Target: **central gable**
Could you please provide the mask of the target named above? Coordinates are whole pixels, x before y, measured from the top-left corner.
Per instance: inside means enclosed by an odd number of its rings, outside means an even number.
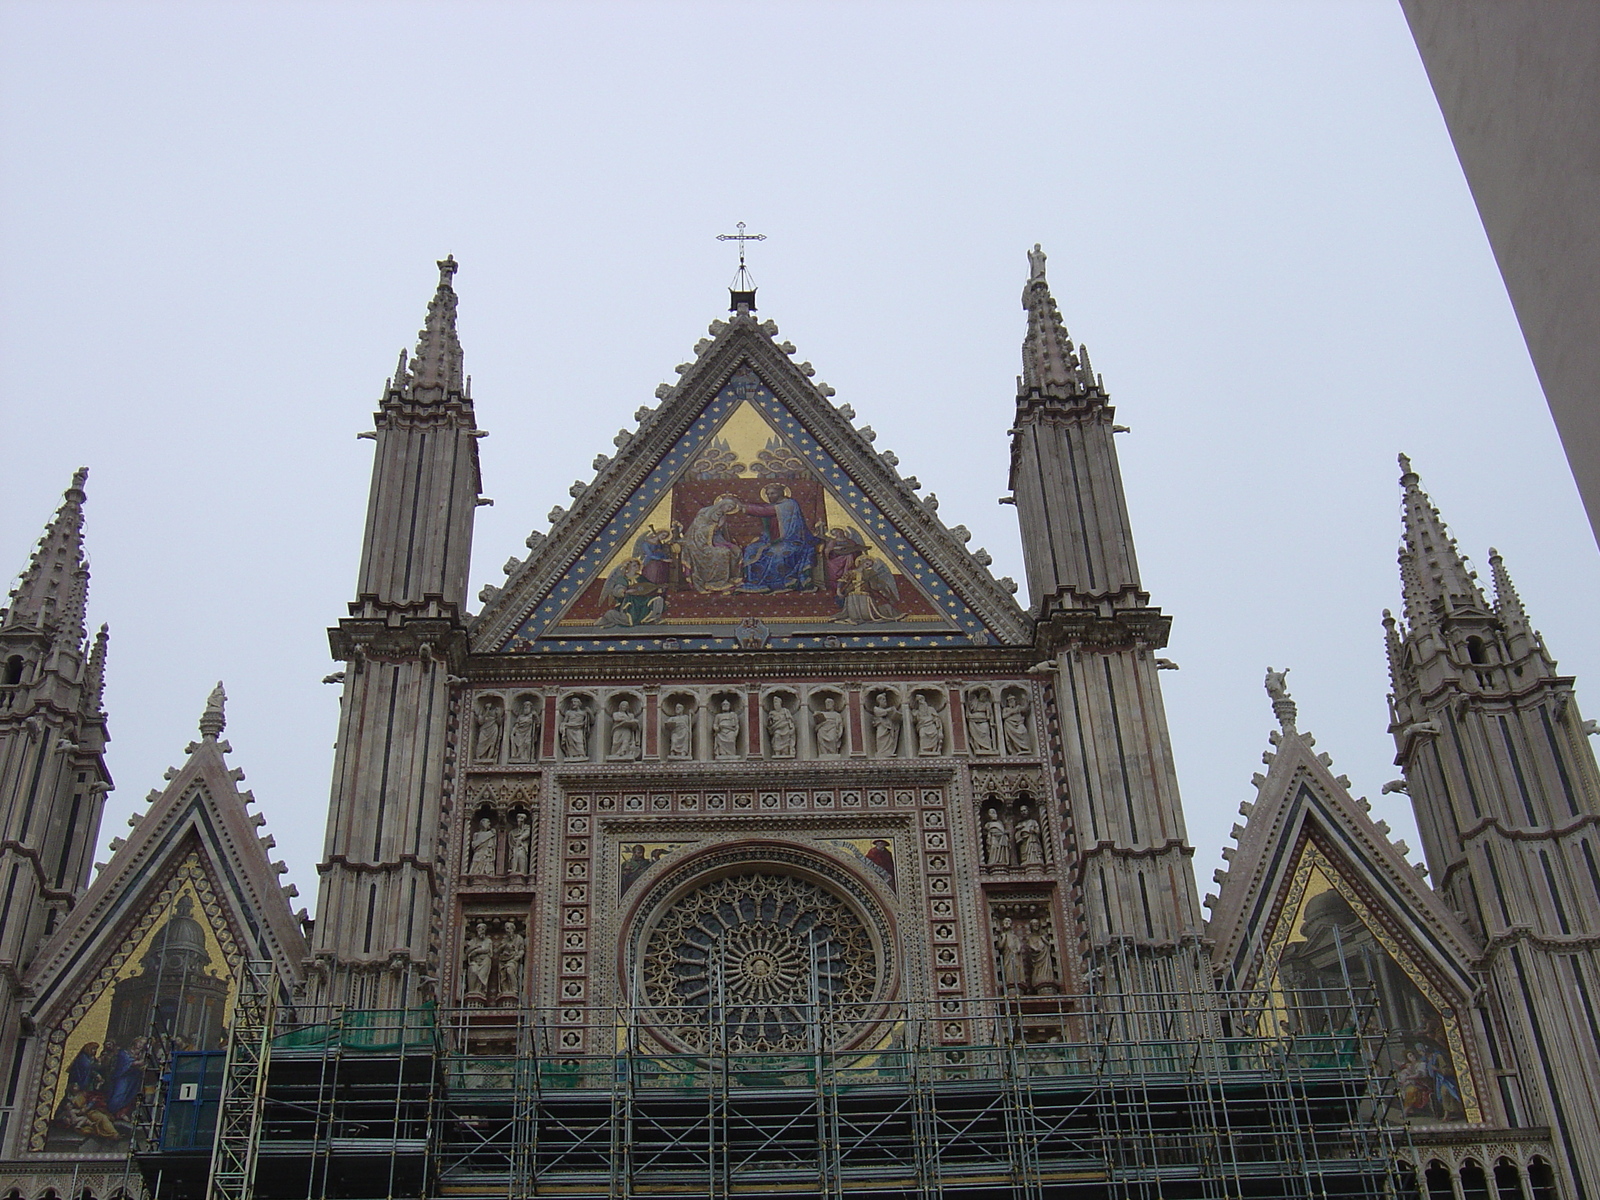
[[[575,510],[557,512],[551,535],[529,538],[537,553],[517,569],[477,622],[481,651],[516,654],[673,650],[900,648],[1015,644],[1027,639],[1026,617],[984,568],[987,556],[971,554],[893,470],[894,458],[871,450],[871,431],[851,428],[848,409],[835,408],[772,339],[777,329],[740,315],[731,325],[718,322],[699,359],[660,409],[647,414],[638,435],[618,435],[624,450],[592,485],[574,485]]]

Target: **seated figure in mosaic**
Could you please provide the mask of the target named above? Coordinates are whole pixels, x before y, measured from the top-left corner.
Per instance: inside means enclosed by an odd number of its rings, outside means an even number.
[[[807,524],[799,502],[790,495],[788,488],[780,484],[769,484],[761,489],[763,503],[746,503],[742,505],[744,513],[762,518],[763,531],[743,550],[744,590],[754,592],[810,590],[818,542]]]
[[[741,502],[731,495],[724,495],[701,509],[692,520],[684,536],[681,552],[681,563],[695,591],[705,593],[726,592],[740,586],[740,551],[729,538],[726,528],[727,516],[741,511]]]

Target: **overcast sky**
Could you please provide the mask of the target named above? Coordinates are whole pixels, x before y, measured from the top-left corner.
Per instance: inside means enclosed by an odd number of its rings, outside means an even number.
[[[1303,726],[1399,831],[1410,828],[1402,797],[1378,795],[1393,776],[1379,612],[1397,605],[1398,451],[1405,450],[1475,561],[1498,545],[1552,650],[1583,687],[1600,667],[1593,610],[1600,562],[1504,290],[1409,34],[1395,0],[1335,3],[895,4],[98,4],[9,2],[0,8],[0,573],[20,569],[75,466],[88,465],[91,620],[110,622],[110,764],[117,781],[101,846],[180,758],[212,684],[227,681],[230,737],[307,905],[313,905],[338,707],[325,633],[352,596],[369,476],[371,415],[399,348],[413,342],[443,254],[459,258],[460,328],[485,441],[472,596],[545,518],[725,307],[733,257],[713,236],[748,221],[762,309],[914,475],[996,556],[995,573],[1023,578],[1013,508],[1002,506],[1028,247],[1042,241],[1068,329],[1088,345],[1129,433],[1118,440],[1145,585],[1175,620],[1164,693],[1204,889],[1273,724],[1261,677],[1287,665]]]

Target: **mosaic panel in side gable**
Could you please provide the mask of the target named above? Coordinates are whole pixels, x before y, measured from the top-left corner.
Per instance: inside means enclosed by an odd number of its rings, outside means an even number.
[[[219,901],[197,856],[190,854],[177,869],[67,1013],[47,1034],[42,1077],[29,1143],[30,1150],[82,1154],[127,1154],[136,1107],[159,1086],[158,1063],[173,1051],[221,1049],[239,954]]]

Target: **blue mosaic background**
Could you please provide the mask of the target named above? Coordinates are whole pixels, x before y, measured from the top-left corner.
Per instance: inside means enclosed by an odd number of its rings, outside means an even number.
[[[597,636],[556,636],[552,627],[603,566],[695,458],[726,417],[743,401],[751,402],[814,469],[856,519],[896,556],[900,572],[913,578],[958,631],[931,634],[861,631],[772,635],[770,649],[900,648],[998,645],[998,639],[931,568],[748,367],[742,367],[721,390],[548,595],[501,648],[506,652],[594,652],[738,649],[732,626],[727,636],[685,636],[662,630],[657,636],[617,637],[615,631],[596,630]]]

